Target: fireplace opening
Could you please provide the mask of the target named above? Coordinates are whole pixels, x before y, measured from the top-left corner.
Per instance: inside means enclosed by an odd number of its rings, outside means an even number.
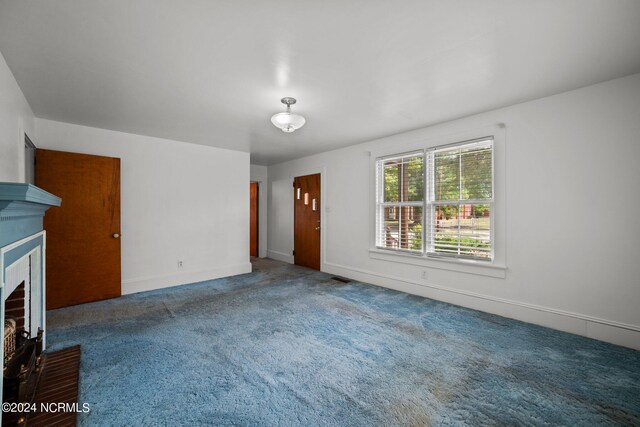
[[[20,285],[5,299],[5,319],[13,319],[16,324],[16,329],[30,329],[25,327],[25,283],[23,280]]]
[[[30,323],[30,290],[23,280],[4,301],[5,313],[4,333],[3,402],[14,403],[29,402],[33,399],[41,360],[42,346],[42,331],[39,327],[35,338],[31,338]],[[20,425],[24,420],[24,414],[4,412],[1,417],[4,425]]]

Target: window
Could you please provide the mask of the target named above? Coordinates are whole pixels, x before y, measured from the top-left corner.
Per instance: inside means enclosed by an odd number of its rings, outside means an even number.
[[[399,156],[385,158],[378,161],[378,175],[380,182],[379,188],[378,219],[377,223],[378,233],[378,246],[398,250],[421,253],[423,249],[423,218],[425,194],[424,187],[424,155],[422,151]]]
[[[427,204],[429,219],[429,226],[427,254],[453,256],[463,258],[492,259],[491,230],[491,214],[493,210],[492,158],[493,150],[493,140],[488,138],[477,141],[434,149],[427,151],[429,175],[429,192]]]
[[[376,193],[376,246],[383,249],[406,252],[419,255],[485,260],[493,260],[492,230],[493,196],[493,137],[478,139],[395,156],[380,157],[376,161],[377,188]]]

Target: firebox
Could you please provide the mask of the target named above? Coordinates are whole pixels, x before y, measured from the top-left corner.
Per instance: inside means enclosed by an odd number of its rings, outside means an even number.
[[[28,400],[27,393],[32,375],[37,369],[40,355],[42,351],[42,334],[43,330],[39,328],[34,338],[32,339],[30,309],[30,288],[24,280],[6,298],[4,302],[5,321],[4,326],[3,402],[24,402]]]
[[[5,283],[4,289],[5,293],[3,304],[4,322],[3,368],[2,385],[2,403],[29,403],[33,401],[37,386],[43,343],[43,317],[39,315],[43,306],[41,299],[37,297],[41,292],[34,292],[33,286],[39,286],[41,282],[39,274],[41,258],[39,248],[35,248],[13,262],[5,269],[4,279]],[[8,426],[21,425],[25,422],[25,415],[14,411],[3,411],[2,418],[2,425]]]
[[[25,298],[25,281],[22,281],[18,286],[5,300],[5,329],[7,319],[11,319],[14,321],[16,329],[24,329],[25,327],[25,306],[28,302]],[[5,348],[5,359],[7,355],[6,352],[6,345]],[[27,326],[27,331],[29,328],[27,324]]]

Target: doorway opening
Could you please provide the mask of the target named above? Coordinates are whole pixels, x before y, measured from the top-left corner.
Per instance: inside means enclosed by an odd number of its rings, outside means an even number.
[[[25,183],[30,184],[35,184],[35,154],[36,146],[31,140],[25,132],[24,136],[25,152]]]
[[[259,257],[259,182],[251,182],[250,185],[250,257]]]
[[[294,248],[293,255],[295,264],[318,270],[320,270],[321,215],[321,174],[317,174],[295,177],[293,185],[294,189]]]

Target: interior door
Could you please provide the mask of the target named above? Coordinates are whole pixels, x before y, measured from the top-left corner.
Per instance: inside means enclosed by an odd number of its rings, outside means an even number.
[[[38,149],[36,153],[36,185],[62,198],[62,206],[48,210],[44,218],[44,228],[47,234],[46,269],[46,297],[47,309],[57,308],[121,296],[120,198],[120,159],[115,158]]]
[[[320,174],[303,176],[294,178],[294,264],[320,270],[320,217],[320,196],[321,192],[320,183]]]
[[[251,182],[250,185],[250,256],[254,257],[258,257],[258,224],[259,202],[259,187],[257,182]]]

